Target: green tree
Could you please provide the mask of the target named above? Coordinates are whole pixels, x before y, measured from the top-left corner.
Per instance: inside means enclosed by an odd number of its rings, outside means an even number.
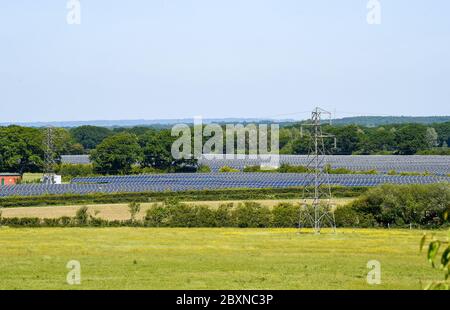
[[[366,129],[365,134],[360,136],[360,138],[357,149],[359,154],[375,154],[381,152],[393,152],[396,147],[394,131],[385,129],[383,126],[378,128],[370,129]]]
[[[93,149],[107,137],[113,134],[112,133],[111,130],[103,127],[92,126],[86,125],[88,126],[82,126],[71,129],[70,133],[71,133],[77,143],[80,143],[85,149],[89,150]]]
[[[434,124],[433,127],[436,131],[438,136],[438,142],[439,146],[446,146],[450,145],[450,122],[445,122],[447,123]]]
[[[173,160],[171,153],[172,138],[169,131],[165,130],[149,130],[143,135],[139,137],[139,143],[142,148],[144,156],[142,163],[142,167],[151,167],[164,170],[170,168],[172,164]]]
[[[42,167],[44,154],[43,147],[43,137],[42,133],[39,129],[16,126],[11,126],[7,127],[0,127],[0,171],[5,172],[15,172],[19,173],[30,172],[36,172],[41,171]]]
[[[438,146],[438,135],[436,131],[433,127],[428,127],[426,130],[425,138],[426,138],[427,145],[430,149],[431,148]]]
[[[93,163],[94,170],[99,173],[106,174],[125,174],[130,173],[133,164],[136,164],[141,162],[143,158],[143,153],[141,148],[138,143],[138,138],[134,135],[124,132],[106,138],[98,145],[96,149],[92,151],[90,158]]]
[[[61,128],[53,128],[53,141],[57,158],[57,159],[62,155],[69,154],[67,155],[76,154],[83,154],[84,150],[83,146],[79,143],[77,143],[75,139],[67,129]]]
[[[143,167],[147,167],[174,172],[195,172],[198,168],[198,161],[195,159],[175,159],[172,155],[172,144],[175,140],[175,138],[171,136],[170,130],[165,129],[159,130],[151,129],[139,138],[139,143],[143,149],[144,157],[142,164]]]
[[[358,126],[354,125],[350,125],[346,126],[342,126],[334,127],[328,126],[323,129],[325,133],[335,134],[337,143],[337,148],[335,151],[336,154],[349,155],[358,150],[358,145],[360,141],[361,137],[364,133]],[[331,139],[327,139],[324,141],[327,145],[327,149],[332,149],[334,141]]]
[[[402,155],[409,155],[414,154],[421,150],[428,148],[428,145],[426,137],[426,128],[424,125],[416,124],[411,124],[402,127],[395,131],[395,140],[397,144],[398,153]]]

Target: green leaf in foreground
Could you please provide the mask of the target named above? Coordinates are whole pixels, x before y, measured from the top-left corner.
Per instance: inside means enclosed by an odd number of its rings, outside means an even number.
[[[422,239],[421,237],[420,246],[420,250],[422,253],[423,247],[427,238],[427,236],[424,232]]]
[[[437,240],[436,241],[432,241],[429,245],[427,257],[428,257],[428,260],[432,265],[434,268],[434,260],[438,252],[441,242]]]

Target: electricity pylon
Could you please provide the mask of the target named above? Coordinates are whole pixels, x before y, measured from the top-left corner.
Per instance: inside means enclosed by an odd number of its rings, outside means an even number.
[[[301,132],[303,137],[303,126],[310,126],[310,145],[306,167],[308,172],[303,190],[303,204],[300,211],[299,228],[306,226],[309,222],[315,233],[319,234],[321,230],[323,221],[327,221],[329,225],[335,230],[336,229],[334,214],[331,204],[332,199],[331,186],[327,170],[326,159],[326,149],[324,139],[334,138],[334,148],[336,148],[336,136],[322,133],[322,115],[329,115],[329,119],[328,123],[331,124],[331,113],[322,109],[317,107],[312,111],[311,120],[301,125]],[[312,205],[308,205],[307,201],[312,198]]]
[[[43,177],[42,182],[45,184],[55,184],[55,170],[54,172],[55,164],[55,160],[54,141],[53,137],[54,131],[52,127],[47,127],[44,133],[43,145],[44,143],[44,158],[43,173]]]

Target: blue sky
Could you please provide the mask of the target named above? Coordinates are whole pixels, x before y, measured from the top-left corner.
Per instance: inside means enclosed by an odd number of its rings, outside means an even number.
[[[201,115],[209,118],[232,117],[274,117],[305,118],[307,113],[290,114],[310,110],[317,105],[336,112],[336,116],[369,115],[450,115],[450,2],[446,0],[423,1],[415,0],[381,0],[382,25],[367,25],[367,0],[128,0],[81,0],[81,25],[67,25],[66,0],[16,0],[1,2],[0,8],[0,122],[117,119],[185,118]]]

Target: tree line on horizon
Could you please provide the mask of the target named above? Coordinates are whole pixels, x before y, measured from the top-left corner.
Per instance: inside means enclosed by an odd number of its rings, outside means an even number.
[[[171,129],[140,126],[128,128],[109,128],[86,125],[69,129],[63,128],[54,128],[54,155],[57,163],[61,155],[68,155],[89,154],[93,163],[93,168],[96,173],[107,174],[130,173],[135,163],[139,163],[141,168],[169,171],[183,171],[197,168],[194,161],[184,160],[175,160],[171,154],[172,143],[179,137],[171,137]],[[425,154],[450,155],[449,147],[450,141],[450,122],[426,125],[422,124],[390,124],[374,127],[369,127],[358,125],[327,125],[323,127],[323,132],[336,136],[337,144],[335,149],[332,139],[325,141],[330,154],[341,155],[386,155],[390,154],[399,155]],[[5,127],[0,127],[0,172],[41,172],[44,160],[44,138],[45,128],[35,128],[12,125]],[[286,124],[279,129],[280,154],[308,154],[310,145],[310,133],[306,130],[300,130],[300,124]]]

